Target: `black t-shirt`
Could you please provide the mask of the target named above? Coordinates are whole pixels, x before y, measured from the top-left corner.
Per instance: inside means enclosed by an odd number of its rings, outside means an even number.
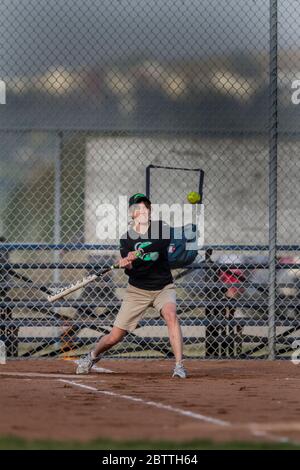
[[[151,221],[147,233],[141,235],[131,228],[128,231],[120,240],[120,251],[123,258],[131,251],[136,251],[140,246],[144,251],[143,259],[137,259],[133,261],[131,269],[125,269],[125,273],[129,276],[129,284],[138,288],[149,290],[159,290],[168,284],[173,282],[172,276],[168,260],[168,249],[170,242],[169,226],[161,221]]]

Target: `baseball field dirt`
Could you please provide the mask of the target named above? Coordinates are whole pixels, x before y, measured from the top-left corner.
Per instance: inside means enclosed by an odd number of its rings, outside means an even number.
[[[27,361],[12,361],[0,366],[0,399],[1,407],[0,436],[12,436],[33,440],[76,441],[82,443],[97,439],[106,439],[116,441],[152,441],[185,442],[195,440],[208,440],[221,443],[234,441],[300,444],[300,403],[299,399],[300,367],[286,361],[210,361],[190,360],[184,361],[190,376],[186,379],[171,379],[173,362],[169,360],[101,360],[91,374],[83,376],[75,376],[75,362],[64,360],[31,360]]]

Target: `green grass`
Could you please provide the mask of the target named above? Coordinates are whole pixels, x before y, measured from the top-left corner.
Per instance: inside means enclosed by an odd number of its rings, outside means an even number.
[[[300,445],[296,445],[289,443],[245,442],[215,443],[208,441],[193,441],[182,443],[177,443],[165,441],[163,442],[154,442],[132,441],[123,442],[104,440],[98,440],[82,443],[71,441],[44,441],[40,440],[30,441],[15,437],[2,437],[0,440],[0,450],[234,450],[287,450],[300,450]]]

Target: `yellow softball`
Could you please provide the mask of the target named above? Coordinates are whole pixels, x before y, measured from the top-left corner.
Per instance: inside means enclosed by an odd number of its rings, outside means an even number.
[[[195,191],[191,192],[190,192],[187,197],[188,202],[192,204],[195,204],[200,202],[201,198],[200,194],[197,192],[193,192]]]

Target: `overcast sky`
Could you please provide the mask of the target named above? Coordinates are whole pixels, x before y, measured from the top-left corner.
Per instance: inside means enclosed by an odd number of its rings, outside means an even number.
[[[245,53],[268,48],[269,30],[269,0],[65,0],[2,0],[0,6],[0,37],[1,43],[0,66],[0,75],[29,75],[42,72],[52,66],[63,65],[71,68],[83,66],[103,66],[107,63],[139,59],[154,59],[195,58],[212,53],[225,54],[241,51]],[[300,47],[300,15],[299,0],[279,0],[279,34],[281,45]]]
[[[269,0],[26,0],[0,0],[0,78],[7,83],[9,106],[1,107],[0,126],[62,126],[119,129],[121,118],[125,128],[146,125],[146,118],[156,127],[158,111],[168,128],[171,118],[176,126],[183,121],[188,128],[202,124],[216,126],[216,105],[221,124],[236,118],[236,124],[241,125],[241,110],[235,107],[244,104],[246,129],[251,115],[256,128],[256,115],[263,116],[259,128],[265,125],[266,115],[269,39]],[[197,94],[197,86],[203,84],[201,73],[218,70],[217,80],[219,88],[210,81],[195,99],[181,100],[179,108],[160,83],[159,88],[142,90],[130,77],[126,82],[126,70],[135,75],[134,63],[142,64],[141,70],[150,70],[154,78],[165,70],[172,81],[172,62],[180,59],[197,61],[197,67],[185,70],[192,70]],[[281,82],[287,89],[285,103],[290,104],[290,86],[300,69],[300,0],[278,0],[279,40]],[[86,104],[78,106],[71,93],[67,107],[62,99],[73,78],[77,95]],[[250,100],[242,103],[236,90],[245,91],[244,80],[248,80],[247,85],[253,92]],[[122,85],[122,98],[116,91],[116,81]],[[171,67],[160,67],[161,62],[171,61]],[[228,78],[228,70],[242,76]],[[132,96],[123,96],[127,90],[132,91]],[[81,77],[88,77],[89,81],[82,83]],[[135,112],[128,112],[127,102]],[[174,73],[183,68],[179,64]],[[107,88],[107,77],[112,77]],[[220,109],[224,110],[226,115],[220,115]],[[134,117],[135,122],[126,122]]]

